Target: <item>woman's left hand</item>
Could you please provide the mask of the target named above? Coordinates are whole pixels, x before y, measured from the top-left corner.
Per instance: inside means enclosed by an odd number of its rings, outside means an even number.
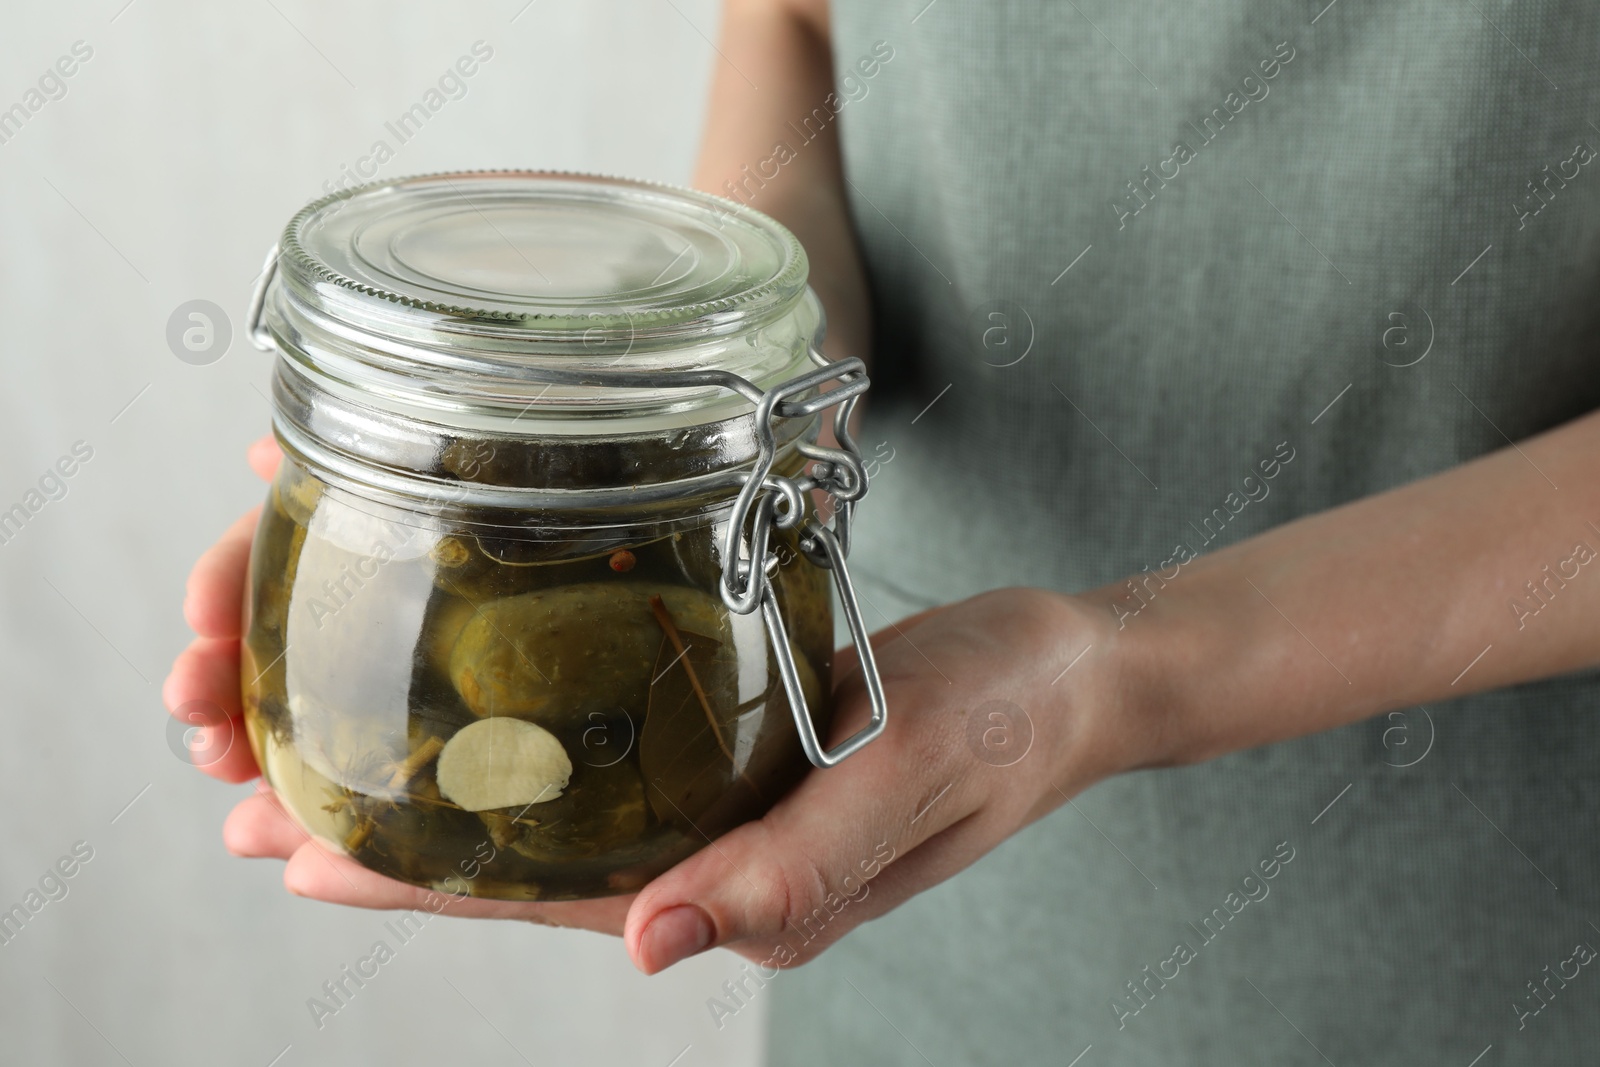
[[[722,945],[773,968],[807,961],[856,927],[964,869],[1008,837],[1099,779],[1148,759],[1128,742],[1140,735],[1106,681],[1115,631],[1109,614],[1068,597],[1029,589],[1008,589],[985,594],[908,619],[875,635],[874,648],[891,713],[885,734],[836,767],[814,772],[762,819],[737,828],[640,890],[628,913],[624,935],[635,965],[652,974],[706,948]],[[835,743],[866,724],[869,704],[853,654],[846,651],[837,667]]]

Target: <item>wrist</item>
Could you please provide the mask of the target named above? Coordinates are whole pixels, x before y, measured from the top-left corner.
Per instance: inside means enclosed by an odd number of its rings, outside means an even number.
[[[1271,609],[1252,592],[1249,584],[1212,559],[1195,562],[1175,576],[1148,572],[1087,593],[1081,598],[1097,613],[1111,661],[1107,679],[1114,692],[1104,700],[1113,707],[1127,740],[1122,770],[1177,766],[1201,762],[1259,742],[1251,740],[1255,704],[1271,686],[1259,684],[1283,655],[1276,631],[1265,623],[1258,608]]]
[[[1113,591],[1109,588],[1074,596],[1031,590],[1027,593],[1041,599],[1049,645],[1033,673],[1038,705],[1046,710],[1052,784],[1070,796],[1095,783],[1128,771],[1184,763],[1175,729],[1182,718],[1173,713],[1171,701],[1163,695],[1175,673],[1172,648],[1162,652],[1151,628],[1129,625],[1112,610]]]

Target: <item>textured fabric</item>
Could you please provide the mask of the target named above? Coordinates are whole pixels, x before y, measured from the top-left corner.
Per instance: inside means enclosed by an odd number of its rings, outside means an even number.
[[[1600,406],[1600,160],[1586,161],[1600,141],[1600,6],[1574,2],[1326,3],[973,0],[834,0],[836,66],[842,73],[886,41],[895,54],[840,116],[847,176],[879,311],[874,403],[862,442],[881,462],[852,562],[874,623],[1010,583],[1078,590],[1167,563],[1180,543],[1201,551],[1458,464]],[[1096,787],[979,862],[773,983],[773,1064],[1013,1064],[1109,1064],[1468,1064],[1492,1045],[1481,1064],[1594,1062],[1600,1048],[1600,969],[1577,946],[1600,948],[1600,675],[1589,673],[1406,712],[1192,768],[1129,775]],[[1600,536],[1580,525],[1554,537],[1551,565]],[[1505,605],[1503,648],[1540,638]],[[1374,615],[1405,603],[1399,587],[1374,600]]]

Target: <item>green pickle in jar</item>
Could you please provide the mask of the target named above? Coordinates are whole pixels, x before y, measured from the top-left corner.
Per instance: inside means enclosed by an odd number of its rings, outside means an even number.
[[[645,183],[540,172],[487,172],[392,180],[341,192],[310,205],[290,222],[260,282],[247,331],[275,360],[274,427],[284,452],[253,545],[240,667],[246,732],[264,778],[304,831],[377,873],[444,892],[507,900],[571,900],[632,892],[723,833],[766,812],[815,767],[828,767],[877,735],[886,715],[865,636],[854,633],[874,709],[870,726],[828,752],[835,587],[859,632],[844,561],[848,516],[867,486],[858,450],[842,430],[867,378],[859,361],[821,358],[822,318],[798,241],[766,216],[712,196]],[[822,412],[834,411],[839,447],[820,446]],[[825,492],[845,518],[824,526],[815,509]]]

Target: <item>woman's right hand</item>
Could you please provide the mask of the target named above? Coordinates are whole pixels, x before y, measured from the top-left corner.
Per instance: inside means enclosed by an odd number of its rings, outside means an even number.
[[[250,550],[261,511],[256,507],[236,521],[196,563],[188,579],[184,616],[198,636],[176,659],[163,687],[163,701],[174,716],[194,729],[190,739],[191,763],[207,774],[224,782],[241,783],[261,776],[243,725],[240,672],[243,598],[247,593]],[[378,909],[418,909],[470,917],[518,919],[546,925],[571,926],[620,935],[632,896],[556,904],[521,903],[459,897],[402,883],[373,872],[310,836],[283,807],[270,786],[261,781],[253,794],[235,806],[222,829],[225,847],[235,856],[287,860],[283,882],[290,893],[337,904]],[[272,480],[284,457],[271,436],[256,441],[247,452],[250,466],[263,480]]]

